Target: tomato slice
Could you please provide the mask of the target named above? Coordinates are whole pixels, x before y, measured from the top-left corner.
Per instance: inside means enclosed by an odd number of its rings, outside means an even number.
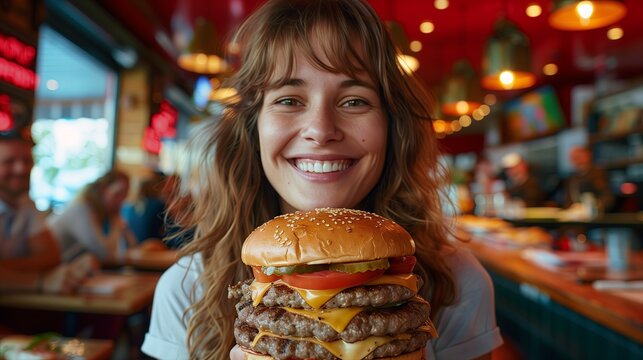
[[[309,273],[284,275],[280,278],[287,284],[295,287],[313,290],[321,290],[343,288],[357,286],[380,276],[384,273],[384,269],[368,271],[353,274],[327,270]]]
[[[401,256],[403,257],[389,258],[389,262],[390,266],[385,273],[389,274],[406,274],[411,273],[416,263],[416,259],[415,256]]]
[[[267,275],[262,272],[261,266],[252,266],[253,275],[254,275],[256,281],[264,283],[268,283],[276,281],[280,279],[280,277],[276,275]]]

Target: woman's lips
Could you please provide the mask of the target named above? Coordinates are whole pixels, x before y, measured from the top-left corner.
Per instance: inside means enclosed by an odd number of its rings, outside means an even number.
[[[307,173],[323,174],[330,173],[339,172],[343,171],[347,169],[352,165],[353,161],[349,159],[335,160],[324,160],[302,159],[295,159],[293,162],[295,166],[300,170]]]

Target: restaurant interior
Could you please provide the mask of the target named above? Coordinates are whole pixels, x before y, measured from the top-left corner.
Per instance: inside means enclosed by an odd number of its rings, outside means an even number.
[[[434,99],[431,127],[439,143],[443,165],[449,170],[450,183],[445,185],[444,214],[453,224],[454,242],[471,251],[491,276],[495,290],[496,318],[505,343],[492,354],[494,359],[643,359],[643,20],[643,0],[368,0],[384,22],[397,48],[401,68],[418,79]],[[29,196],[37,209],[50,218],[61,216],[86,187],[114,168],[130,178],[121,214],[129,204],[134,212],[140,195],[150,185],[181,178],[188,139],[202,124],[215,121],[237,94],[225,82],[239,66],[239,51],[228,37],[263,0],[0,0],[0,132],[28,131],[35,144]],[[181,245],[168,246],[159,241],[132,249],[117,262],[103,261],[101,271],[71,294],[0,290],[0,358],[18,355],[30,341],[56,351],[60,359],[146,359],[139,349],[148,325],[156,284],[164,270],[176,261]],[[604,176],[604,192],[576,189],[572,180],[580,170],[575,153],[586,150],[589,164]],[[514,193],[520,168],[534,178],[540,197],[532,202],[533,189]],[[23,341],[20,349],[1,338]]]

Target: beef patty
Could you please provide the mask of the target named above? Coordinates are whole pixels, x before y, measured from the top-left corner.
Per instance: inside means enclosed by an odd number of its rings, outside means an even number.
[[[280,307],[268,307],[261,305],[255,307],[248,301],[243,301],[237,304],[238,319],[256,328],[280,335],[299,337],[314,337],[320,340],[328,342],[341,339],[347,342],[353,342],[365,339],[370,336],[383,336],[389,334],[404,333],[425,324],[430,314],[430,304],[416,297],[417,301],[410,301],[398,306],[382,308],[368,308],[361,312],[352,319],[343,331],[339,333],[330,326],[312,318],[290,312]]]
[[[284,359],[295,358],[304,359],[311,358],[325,360],[340,360],[322,346],[313,342],[268,336],[262,336],[254,347],[250,346],[259,331],[253,327],[236,319],[234,333],[237,343],[241,346],[248,348],[252,348],[261,353],[268,354],[277,359]],[[391,357],[406,353],[412,352],[422,348],[431,337],[431,333],[420,331],[408,332],[409,337],[404,339],[397,339],[385,344],[381,345],[363,359],[367,360],[385,357]]]
[[[375,285],[373,286],[360,286],[346,289],[341,292],[324,304],[322,308],[370,307],[379,307],[391,304],[401,303],[417,295],[410,289],[400,285]],[[287,286],[274,285],[270,287],[263,297],[261,303],[266,306],[281,306],[285,307],[311,309],[311,308],[298,293]],[[250,279],[229,287],[228,292],[228,298],[240,298],[243,300],[251,300],[251,293],[250,285],[253,279]],[[418,282],[418,290],[422,285],[422,281],[420,277],[416,277]]]

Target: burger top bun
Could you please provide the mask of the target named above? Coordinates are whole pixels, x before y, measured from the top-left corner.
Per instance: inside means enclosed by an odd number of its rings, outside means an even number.
[[[424,351],[424,347],[414,352],[401,354],[395,357],[378,358],[373,360],[425,360]],[[266,355],[260,355],[252,353],[246,352],[244,350],[244,360],[274,360],[274,358],[270,356]]]
[[[245,264],[253,266],[286,266],[300,264],[324,264],[353,262],[374,260],[382,258],[405,256],[414,254],[415,244],[409,233],[395,222],[375,214],[363,211],[348,209],[323,208],[305,212],[297,212],[276,217],[257,228],[245,240],[242,250],[242,260]]]

